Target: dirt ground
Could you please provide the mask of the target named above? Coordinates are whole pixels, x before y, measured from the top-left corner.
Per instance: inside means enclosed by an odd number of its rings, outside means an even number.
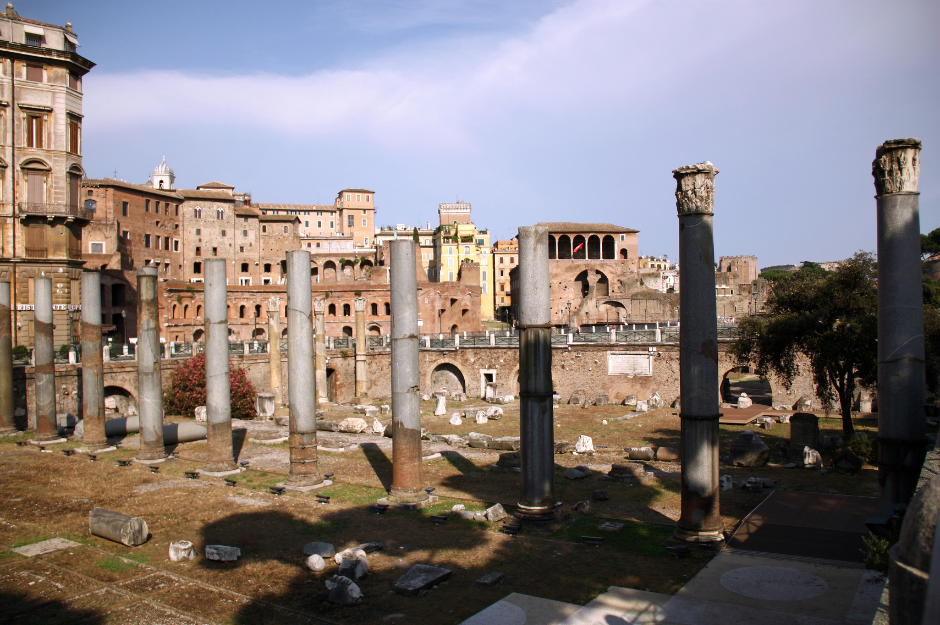
[[[50,452],[15,445],[30,435],[0,439],[0,622],[177,623],[457,623],[513,591],[582,605],[612,585],[673,594],[708,561],[707,552],[684,559],[671,558],[661,543],[671,532],[679,511],[679,463],[645,462],[654,478],[634,485],[602,479],[612,463],[624,462],[624,446],[678,446],[679,418],[674,410],[664,409],[626,419],[632,408],[617,406],[583,408],[564,405],[555,408],[555,439],[574,442],[581,433],[592,437],[597,451],[593,456],[556,455],[556,499],[570,505],[606,488],[611,499],[593,503],[593,515],[572,514],[572,525],[551,533],[526,532],[514,538],[500,532],[500,524],[451,519],[439,526],[430,519],[458,503],[477,511],[497,502],[513,506],[520,492],[520,473],[491,467],[500,453],[424,442],[424,455],[440,452],[442,457],[425,462],[424,480],[442,501],[420,512],[373,513],[368,506],[384,494],[391,480],[391,439],[376,436],[319,432],[320,461],[320,473],[334,472],[334,485],[320,492],[331,497],[329,505],[317,504],[315,495],[270,495],[268,487],[283,480],[289,464],[287,443],[263,445],[252,438],[285,434],[287,428],[252,422],[235,422],[237,459],[250,463],[231,488],[214,478],[186,479],[184,473],[204,466],[205,442],[183,444],[156,474],[141,465],[119,467],[116,460],[134,457],[136,437],[123,440],[122,448],[91,461],[84,454],[67,457],[60,450],[77,447],[75,441],[53,446]],[[384,549],[369,555],[370,574],[359,583],[365,598],[361,606],[341,607],[328,603],[324,581],[336,572],[335,564],[319,575],[303,568],[302,545],[315,540],[331,541],[338,550],[368,541],[382,541]],[[769,466],[756,469],[721,468],[738,482],[751,476],[772,477],[788,489],[876,496],[875,468],[866,465],[856,476],[778,467],[784,461],[775,450]],[[95,505],[144,518],[153,537],[145,544],[133,549],[89,535],[87,513]],[[501,436],[518,436],[518,404],[507,405],[502,419],[477,426],[471,419],[453,427],[447,420],[452,412],[485,404],[475,401],[448,405],[448,416],[433,417],[433,402],[423,402],[423,426],[433,433],[466,435],[472,431]],[[451,568],[451,578],[421,597],[405,598],[391,591],[392,583],[416,562]],[[192,562],[174,563],[168,560],[169,542],[192,539],[201,555],[207,543],[240,547],[243,556],[235,563],[213,563],[200,556]],[[722,492],[721,513],[729,533],[763,499],[761,495]],[[78,547],[27,559],[9,549],[53,537],[64,537],[80,543]],[[771,448],[789,436],[788,425],[758,432]],[[573,481],[563,477],[564,468],[586,464],[596,472],[589,478]],[[495,587],[481,587],[474,580],[495,570],[506,574],[504,581]],[[728,444],[745,426],[721,426],[722,455],[728,454]],[[625,523],[623,529],[605,534],[596,527],[608,519]],[[841,421],[823,419],[823,435],[840,433]],[[582,544],[582,535],[605,535],[602,548]],[[873,435],[877,423],[859,420],[856,429]],[[353,416],[340,409],[326,418]]]

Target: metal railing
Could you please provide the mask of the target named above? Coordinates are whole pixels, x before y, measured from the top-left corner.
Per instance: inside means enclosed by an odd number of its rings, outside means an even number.
[[[616,334],[616,342],[656,342],[656,330],[633,330],[631,331],[618,331]]]
[[[510,346],[519,346],[519,338],[517,334],[512,334],[508,336],[502,335],[496,335],[494,343],[495,345]]]
[[[435,349],[448,348],[452,349],[456,347],[456,344],[454,338],[437,338],[431,337],[429,340],[429,344],[430,348]]]
[[[93,219],[93,213],[86,211],[82,205],[74,206],[67,204],[22,202],[17,205],[19,215],[25,215],[60,216],[87,219]]]

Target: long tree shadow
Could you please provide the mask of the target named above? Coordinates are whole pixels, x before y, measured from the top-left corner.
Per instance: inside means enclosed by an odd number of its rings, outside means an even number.
[[[5,622],[53,624],[54,623],[81,623],[85,625],[96,625],[105,623],[105,616],[98,610],[79,607],[68,600],[39,598],[27,592],[19,592],[11,588],[0,589],[0,618]]]

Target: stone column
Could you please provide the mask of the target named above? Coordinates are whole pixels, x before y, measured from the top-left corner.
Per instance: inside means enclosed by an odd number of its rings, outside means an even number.
[[[161,346],[159,340],[157,279],[157,267],[142,267],[137,276],[137,287],[138,295],[137,314],[138,324],[136,354],[138,377],[138,406],[140,429],[140,446],[136,458],[138,462],[150,463],[163,461],[166,456],[163,436],[164,414],[162,393],[161,360]]]
[[[423,490],[422,469],[419,355],[417,313],[417,282],[415,268],[415,245],[410,239],[389,241],[391,282],[390,287],[391,311],[391,376],[393,427],[393,476],[388,503],[420,508],[429,503],[429,494]]]
[[[925,355],[918,191],[920,140],[910,138],[887,141],[877,149],[872,168],[877,195],[878,295],[878,351],[879,479],[887,503],[908,503],[914,493],[926,453],[925,388]]]
[[[317,451],[315,385],[312,326],[310,276],[310,253],[302,250],[287,251],[287,307],[288,359],[289,431],[290,463],[288,479],[283,483],[285,488],[302,491],[309,490],[326,485],[319,473]]]
[[[673,175],[677,181],[676,197],[679,222],[679,248],[682,285],[680,292],[680,373],[682,470],[681,475],[681,511],[674,537],[686,542],[711,543],[723,541],[723,526],[719,513],[718,478],[720,401],[718,367],[717,316],[713,235],[713,215],[714,181],[718,171],[709,161],[673,170]]]
[[[355,399],[356,403],[364,403],[367,399],[366,384],[367,380],[366,363],[367,340],[365,326],[365,313],[366,299],[359,297],[354,300],[355,316]]]
[[[269,343],[269,362],[271,391],[275,397],[275,405],[279,406],[284,403],[282,381],[281,361],[282,357],[280,345],[281,332],[280,325],[280,298],[274,296],[268,300],[267,314]]]
[[[554,480],[552,378],[550,283],[548,257],[548,229],[543,226],[519,227],[519,301],[517,323],[520,334],[519,351],[520,415],[522,494],[515,515],[524,521],[537,522],[553,521],[557,518],[554,491]]]
[[[231,419],[230,369],[229,356],[226,260],[221,258],[211,258],[204,261],[205,282],[204,295],[205,314],[204,321],[205,334],[206,400],[207,436],[208,445],[206,465],[204,471],[208,473],[225,473],[237,470],[233,455]]]
[[[315,318],[315,372],[317,405],[328,403],[326,366],[325,323],[324,319],[325,305],[325,298],[316,298],[313,303]]]
[[[0,436],[16,433],[14,414],[15,409],[12,370],[12,335],[11,312],[11,291],[9,282],[0,282]]]
[[[90,450],[100,450],[106,448],[104,397],[101,327],[101,277],[99,272],[85,271],[81,277],[81,321],[82,376],[83,448]]]
[[[34,278],[34,346],[36,423],[34,440],[38,442],[47,442],[59,439],[57,428],[55,393],[55,376],[52,295],[52,283],[49,277]]]

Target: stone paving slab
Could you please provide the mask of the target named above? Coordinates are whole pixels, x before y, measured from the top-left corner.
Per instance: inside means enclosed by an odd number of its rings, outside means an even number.
[[[81,546],[81,544],[73,541],[62,538],[51,539],[15,548],[10,550],[25,557],[33,557],[64,549]]]
[[[464,621],[460,625],[554,625],[560,623],[566,618],[578,610],[579,606],[573,604],[516,593],[511,593],[499,601]]]

